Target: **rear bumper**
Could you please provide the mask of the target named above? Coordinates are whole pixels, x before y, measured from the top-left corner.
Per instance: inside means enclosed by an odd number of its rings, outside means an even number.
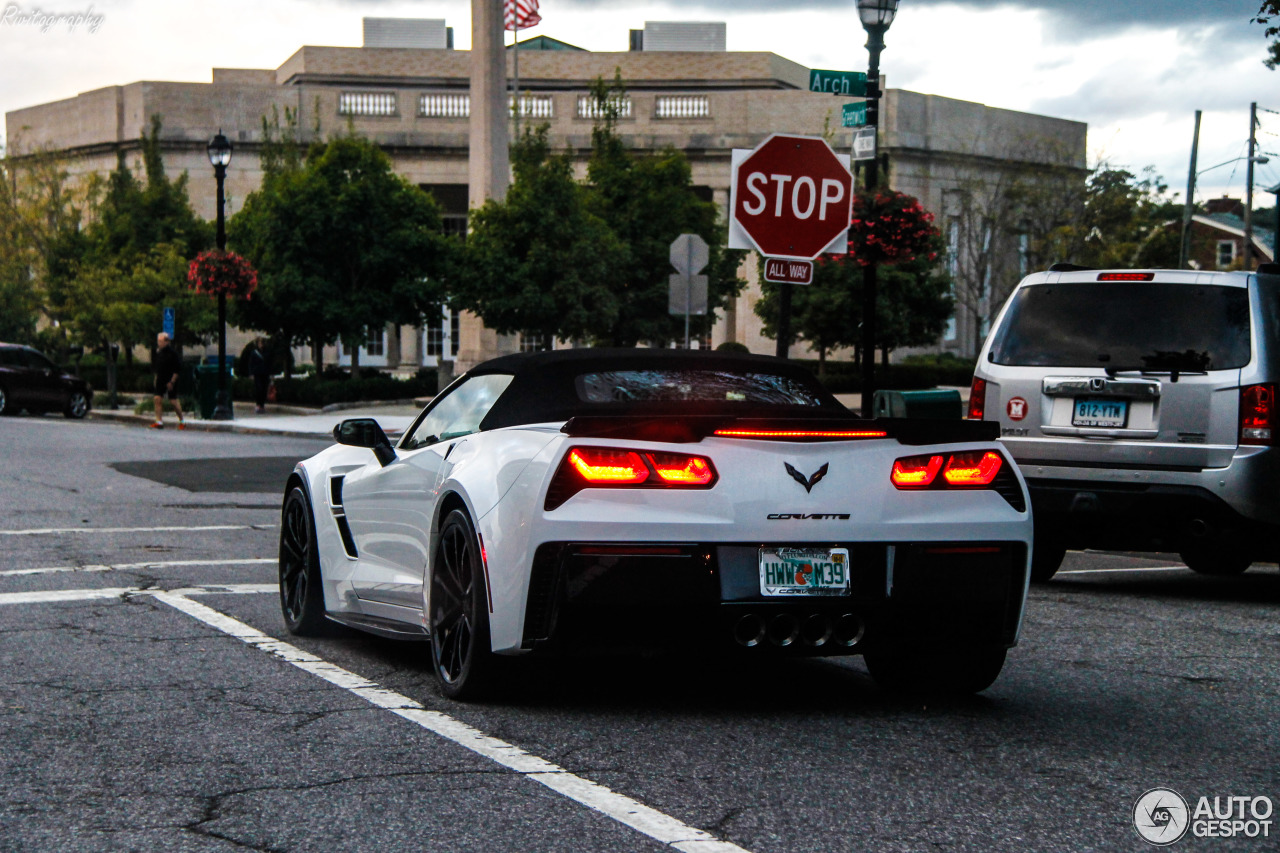
[[[1181,550],[1188,542],[1224,537],[1246,544],[1260,553],[1270,553],[1280,541],[1280,526],[1246,517],[1213,492],[1200,486],[1150,483],[1124,483],[1028,478],[1027,482],[1031,498],[1037,536],[1053,536],[1069,547],[1113,548],[1120,550]]]
[[[742,648],[754,653],[821,655],[859,654],[870,644],[923,639],[1013,646],[1017,639],[1026,596],[1027,546],[1021,542],[823,543],[849,549],[853,573],[848,596],[768,598],[760,594],[759,544],[564,543],[546,543],[536,550],[523,628],[523,648],[656,647]]]

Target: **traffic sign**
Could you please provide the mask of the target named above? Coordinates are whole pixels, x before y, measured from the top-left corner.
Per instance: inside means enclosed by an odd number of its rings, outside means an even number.
[[[671,242],[669,255],[671,264],[677,271],[685,275],[695,275],[701,272],[707,265],[709,258],[709,246],[699,234],[687,233],[680,235]]]
[[[819,69],[812,69],[810,76],[810,91],[846,95],[865,96],[867,75],[863,72],[840,71]]]
[[[860,128],[855,131],[853,141],[853,159],[858,161],[875,159],[876,153],[876,134],[878,129],[874,126]]]
[[[776,283],[807,285],[812,284],[813,266],[812,261],[803,261],[775,258],[766,258],[764,266],[764,279],[769,282]]]
[[[865,100],[864,102],[850,103],[842,105],[842,127],[860,127],[866,124],[867,118],[867,106]]]
[[[164,307],[162,310],[162,331],[172,339],[175,335],[176,316],[175,309],[171,307]]]
[[[850,223],[853,186],[847,158],[837,155],[822,138],[774,134],[751,152],[734,151],[731,181],[729,248],[752,248],[769,257],[809,260],[826,251],[846,252],[847,233]]]

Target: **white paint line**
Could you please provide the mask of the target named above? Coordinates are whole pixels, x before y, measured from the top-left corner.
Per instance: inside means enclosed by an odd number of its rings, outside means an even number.
[[[225,614],[178,594],[161,592],[154,595],[157,599],[210,626],[274,656],[474,752],[683,853],[747,853],[743,849],[584,778],[472,727],[443,713],[428,710],[415,701],[319,658],[290,644],[273,638]]]
[[[223,525],[144,527],[134,528],[49,528],[14,530],[0,530],[0,535],[9,536],[78,534],[86,533],[103,534],[138,533],[218,531],[241,530],[266,530],[275,528],[274,524],[257,524],[253,525]]]
[[[10,570],[0,571],[0,577],[42,574],[122,571],[187,566],[217,566],[271,564],[277,563],[277,558],[250,558],[252,559],[156,561],[122,564],[48,567]]]
[[[278,583],[263,584],[207,584],[167,591],[140,587],[64,590],[48,590],[0,594],[0,605],[15,604],[48,603],[122,598],[137,595],[193,595],[278,593]]]
[[[1119,573],[1150,572],[1187,571],[1187,567],[1183,565],[1175,565],[1173,566],[1149,567],[1117,568],[1082,570],[1065,570],[1055,573],[1059,575],[1098,574]]]
[[[119,598],[126,595],[144,592],[138,588],[125,588],[82,589],[78,590],[50,590],[0,594],[0,605],[7,604],[50,603],[55,602]]]

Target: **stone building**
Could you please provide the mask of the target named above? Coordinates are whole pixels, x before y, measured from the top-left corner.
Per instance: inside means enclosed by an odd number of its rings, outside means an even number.
[[[61,153],[73,175],[114,169],[119,151],[132,163],[140,158],[140,137],[152,114],[162,116],[161,150],[169,174],[189,172],[193,207],[203,216],[214,217],[214,181],[204,148],[220,129],[236,146],[225,185],[231,214],[259,184],[263,115],[295,110],[304,140],[353,128],[386,149],[400,174],[434,193],[450,230],[464,231],[468,206],[469,54],[451,48],[452,32],[441,21],[415,27],[367,27],[364,47],[303,46],[276,69],[213,69],[210,83],[144,81],[110,86],[6,114],[11,150],[51,149]],[[671,37],[653,24],[652,38],[633,33],[631,52],[588,52],[547,37],[530,40],[519,53],[520,122],[548,122],[554,149],[572,149],[585,165],[593,118],[588,85],[619,70],[628,90],[619,129],[629,145],[640,150],[674,146],[687,154],[699,190],[727,210],[732,148],[752,148],[773,132],[828,136],[837,151],[849,151],[852,133],[839,127],[843,98],[807,90],[811,70],[773,53],[724,51],[723,36],[679,41],[684,50],[663,50]],[[951,199],[976,177],[999,175],[1003,170],[1085,169],[1085,124],[930,95],[889,88],[881,104],[881,150],[888,160],[887,186],[917,196],[959,240],[961,225]],[[520,338],[499,338],[472,317],[446,315],[419,328],[373,330],[361,363],[410,369],[456,358],[462,366],[521,346]],[[707,346],[737,340],[756,352],[774,352],[752,310],[760,289],[753,283],[717,321]],[[965,353],[967,318],[959,316],[956,333],[941,346]],[[509,72],[518,60],[508,52]],[[807,355],[803,343],[792,354]]]

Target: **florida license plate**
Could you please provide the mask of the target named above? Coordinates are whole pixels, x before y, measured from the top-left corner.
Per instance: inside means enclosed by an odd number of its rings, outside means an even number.
[[[760,591],[763,596],[825,596],[848,595],[850,588],[850,569],[848,548],[794,548],[780,547],[759,550]]]
[[[1074,402],[1072,425],[1080,427],[1103,427],[1124,428],[1127,422],[1128,400],[1088,398],[1077,398]]]

